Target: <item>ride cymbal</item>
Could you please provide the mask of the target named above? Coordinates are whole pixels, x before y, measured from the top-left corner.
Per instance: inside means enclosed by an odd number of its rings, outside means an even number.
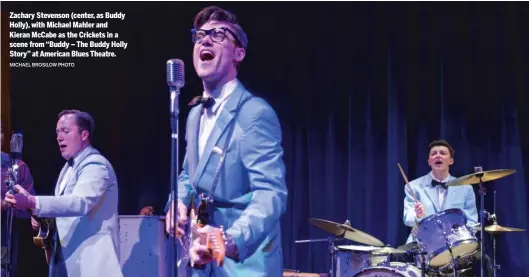
[[[373,246],[383,247],[384,245],[381,241],[374,237],[350,226],[345,224],[342,224],[326,220],[314,218],[309,218],[309,222],[316,227],[321,229],[338,237],[344,238],[360,243]]]
[[[516,170],[510,169],[497,169],[499,170],[494,170],[478,172],[466,175],[453,180],[447,182],[445,186],[455,186],[466,185],[479,184],[481,175],[481,182],[486,182],[494,180],[499,179],[512,174],[516,172]]]

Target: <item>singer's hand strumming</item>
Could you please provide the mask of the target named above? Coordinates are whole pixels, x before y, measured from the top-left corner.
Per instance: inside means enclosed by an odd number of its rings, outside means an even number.
[[[38,230],[40,227],[40,223],[36,221],[32,216],[31,218],[31,223],[33,230]]]

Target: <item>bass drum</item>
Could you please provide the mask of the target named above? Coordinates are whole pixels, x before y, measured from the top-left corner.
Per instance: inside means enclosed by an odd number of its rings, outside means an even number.
[[[412,265],[398,262],[391,262],[389,266],[379,266],[366,268],[361,271],[353,277],[421,277],[422,275],[420,269]],[[426,274],[423,276],[428,277]]]

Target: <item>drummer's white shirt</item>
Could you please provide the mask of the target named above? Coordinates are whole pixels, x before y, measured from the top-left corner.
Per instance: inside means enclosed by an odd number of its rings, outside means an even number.
[[[438,192],[439,202],[439,206],[442,207],[446,196],[446,189],[445,189],[441,186],[437,186]],[[432,172],[431,175],[432,179],[437,181],[440,182],[445,183],[449,181],[450,175],[448,177],[441,181],[437,180],[434,176]]]

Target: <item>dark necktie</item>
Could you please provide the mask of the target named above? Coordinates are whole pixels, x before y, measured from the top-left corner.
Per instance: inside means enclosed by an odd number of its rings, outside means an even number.
[[[67,161],[67,162],[69,166],[73,167],[74,163],[74,159],[72,158]]]
[[[215,100],[213,98],[209,97],[196,96],[189,102],[188,106],[193,107],[199,104],[201,104],[204,108],[208,109],[214,105],[215,104]]]
[[[432,183],[431,183],[434,188],[438,185],[439,185],[445,189],[447,189],[446,183],[442,182],[439,182],[435,180],[432,180]]]

